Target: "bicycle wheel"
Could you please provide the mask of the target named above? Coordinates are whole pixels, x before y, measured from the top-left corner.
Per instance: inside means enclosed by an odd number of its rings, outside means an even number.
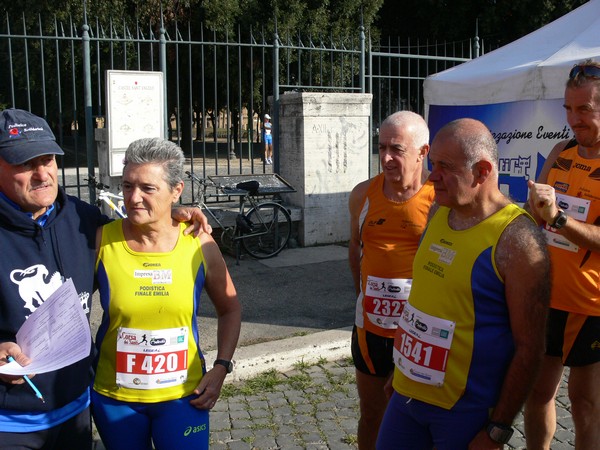
[[[246,251],[252,256],[258,259],[263,259],[272,257],[276,255],[286,246],[291,234],[291,218],[289,213],[284,207],[279,204],[271,202],[268,202],[259,204],[248,212],[247,217],[252,224],[252,232],[243,234],[241,240]]]
[[[222,246],[226,249],[230,251],[234,248],[233,231],[232,227],[227,227],[221,230],[221,236],[220,238]]]

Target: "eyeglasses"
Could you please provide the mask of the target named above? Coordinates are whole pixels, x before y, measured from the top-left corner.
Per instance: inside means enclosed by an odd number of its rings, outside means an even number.
[[[569,74],[569,79],[573,79],[581,75],[585,77],[600,78],[600,67],[595,65],[575,65],[571,70]]]

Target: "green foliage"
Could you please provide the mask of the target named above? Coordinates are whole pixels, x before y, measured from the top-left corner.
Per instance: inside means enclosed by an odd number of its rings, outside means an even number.
[[[205,0],[201,2],[204,15],[204,22],[207,27],[212,30],[227,31],[231,33],[235,31],[235,25],[241,17],[242,13],[241,2],[237,0]]]
[[[342,442],[344,442],[346,444],[354,446],[358,445],[358,441],[357,436],[356,434],[347,434],[343,439],[342,437]]]
[[[529,33],[554,20],[586,2],[586,0],[522,0],[518,1],[510,0],[413,0],[393,1],[387,0],[379,12],[379,16],[376,22],[384,36],[398,36],[425,39],[430,41],[441,40],[461,40],[475,35],[478,26],[478,36],[492,41],[498,45],[504,45]]]
[[[270,41],[275,30],[275,18],[279,35],[296,35],[300,33],[323,39],[331,37],[338,39],[354,35],[362,13],[365,27],[375,37],[380,30],[383,36],[396,36],[435,40],[461,40],[475,35],[477,22],[480,36],[502,44],[510,42],[544,25],[583,4],[585,0],[438,0],[282,0],[55,0],[24,0],[5,10],[12,14],[19,14],[25,10],[27,22],[36,22],[39,14],[52,24],[55,15],[60,22],[83,16],[84,3],[87,9],[88,17],[129,21],[128,26],[133,26],[136,18],[142,23],[160,23],[161,7],[165,23],[192,21],[196,26],[202,24],[209,29],[222,32],[235,33],[238,22],[245,27],[264,31]]]
[[[205,25],[211,29],[233,31],[233,25],[238,20],[246,27],[263,32],[270,40],[275,32],[275,26],[280,36],[296,36],[300,33],[306,36],[310,35],[319,38],[338,38],[356,34],[357,25],[360,21],[362,7],[365,27],[371,26],[377,12],[383,3],[383,0],[333,0],[328,1],[306,0],[273,0],[269,1],[247,0],[229,0],[216,2],[204,0],[203,5]]]
[[[12,25],[10,34],[27,35],[27,39],[12,39],[13,64],[9,71],[7,39],[0,50],[0,79],[15,95],[15,106],[46,112],[49,122],[70,134],[72,122],[83,122],[80,94],[83,90],[81,69],[83,54],[80,47],[65,41],[49,44],[30,36],[45,35],[81,36],[85,6],[91,37],[107,36],[130,39],[113,45],[95,44],[91,47],[92,78],[101,80],[106,68],[153,70],[158,69],[158,45],[151,41],[159,36],[162,24],[167,33],[167,108],[170,113],[177,110],[178,122],[191,125],[182,127],[183,147],[189,146],[192,120],[191,111],[209,116],[214,112],[230,110],[232,118],[245,107],[251,114],[262,114],[268,106],[266,99],[273,94],[273,52],[268,47],[246,48],[240,52],[227,44],[233,42],[274,44],[275,30],[283,47],[280,53],[279,78],[280,90],[307,89],[311,86],[357,86],[358,57],[349,53],[321,51],[321,47],[334,47],[357,51],[360,43],[358,29],[363,26],[375,49],[379,44],[379,35],[425,40],[430,46],[433,41],[464,41],[469,49],[471,39],[477,33],[483,40],[496,46],[510,42],[583,4],[586,0],[401,0],[186,0],[24,0],[1,9]],[[72,79],[74,98],[59,103],[57,96]],[[13,100],[5,93],[0,102],[5,105]],[[194,46],[175,45],[181,41],[194,41]],[[396,98],[384,87],[383,98]],[[98,96],[105,95],[100,86]],[[416,101],[409,97],[409,105]]]

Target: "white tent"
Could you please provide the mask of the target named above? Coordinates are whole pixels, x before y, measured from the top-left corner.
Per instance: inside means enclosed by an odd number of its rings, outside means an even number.
[[[521,202],[527,199],[527,180],[536,178],[548,154],[556,143],[573,137],[562,107],[565,85],[569,70],[574,64],[590,58],[600,61],[600,0],[592,0],[553,22],[522,38],[483,56],[426,78],[424,85],[425,110],[432,137],[446,122],[463,117],[475,118],[486,124],[496,139],[499,151],[500,185],[504,192]]]
[[[476,105],[528,100],[553,99],[562,98],[569,68],[575,63],[591,57],[600,58],[600,0],[592,0],[551,23],[520,39],[476,59],[426,78],[424,85],[425,105]]]

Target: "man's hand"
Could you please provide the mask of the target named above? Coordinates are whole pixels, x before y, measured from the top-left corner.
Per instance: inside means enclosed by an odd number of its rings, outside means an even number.
[[[467,450],[495,450],[502,449],[505,445],[494,442],[489,436],[485,430],[481,430],[470,443]]]
[[[172,209],[172,218],[180,222],[191,222],[193,223],[184,230],[184,234],[186,235],[193,234],[196,238],[203,232],[210,234],[212,233],[212,228],[208,222],[208,220],[200,208],[194,207],[178,207]]]
[[[19,365],[24,366],[28,365],[31,361],[21,350],[20,346],[13,342],[4,342],[0,344],[0,366],[7,364],[7,359],[10,355]],[[21,384],[25,382],[21,375],[10,375],[0,374],[0,381],[10,384]]]
[[[394,392],[393,384],[394,372],[393,370],[392,372],[384,386],[384,393],[389,401],[389,398],[390,400]]]
[[[558,213],[558,208],[556,204],[556,196],[554,188],[546,184],[536,183],[531,180],[528,181],[529,195],[529,199],[528,201],[531,211],[536,219],[540,219],[546,223],[551,224]]]

